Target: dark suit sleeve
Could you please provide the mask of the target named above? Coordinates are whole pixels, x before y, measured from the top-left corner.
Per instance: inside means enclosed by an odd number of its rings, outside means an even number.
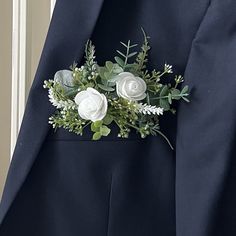
[[[186,236],[236,235],[236,123],[236,0],[212,0],[207,12],[193,41],[190,55],[185,74],[185,82],[190,85],[191,91],[191,103],[187,104],[181,104],[179,108],[177,131],[176,164],[176,219],[177,235]]]

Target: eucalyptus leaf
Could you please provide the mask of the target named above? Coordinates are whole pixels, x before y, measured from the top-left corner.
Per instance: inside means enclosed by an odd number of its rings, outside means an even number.
[[[100,84],[98,84],[98,87],[105,91],[110,92],[114,91],[115,89],[111,87]]]
[[[113,87],[117,84],[114,82],[109,80],[108,82],[107,80],[107,84],[109,87]]]
[[[173,88],[172,90],[171,88],[172,99],[179,100],[181,98],[181,94],[180,90]]]
[[[98,72],[100,76],[102,79],[106,79],[105,75],[103,74],[107,71],[105,67],[99,67],[98,70]]]
[[[113,117],[110,115],[108,114],[104,117],[103,122],[106,126],[107,125],[111,124],[113,120]]]
[[[187,85],[185,86],[184,86],[181,92],[183,94],[187,92],[188,92],[189,87]]]
[[[100,127],[96,127],[94,123],[92,123],[91,126],[91,131],[96,132],[98,132],[100,129]]]
[[[168,92],[169,90],[167,85],[163,86],[163,87],[160,93],[160,96],[167,96],[168,94]]]
[[[106,86],[108,86],[108,81],[110,80],[105,79],[101,79],[101,83]]]
[[[105,66],[106,64],[106,68],[110,71],[112,71],[113,67],[114,64],[110,61],[106,61]]]
[[[107,136],[110,132],[111,130],[106,126],[104,125],[100,127],[100,134],[103,136]]]
[[[180,93],[180,90],[173,88],[172,90],[171,88],[171,93],[173,96],[177,96],[180,95],[181,91]]]
[[[160,106],[166,111],[170,109],[170,105],[167,99],[160,99]]]
[[[120,77],[119,76],[115,76],[113,77],[108,80],[108,82],[115,83]]]
[[[123,70],[118,64],[114,64],[113,68],[112,72],[113,70],[113,73],[118,74],[122,72],[123,72]]]
[[[94,132],[92,139],[95,140],[99,140],[101,137],[102,136],[100,132],[96,132],[95,134]]]
[[[92,123],[95,125],[93,126],[97,127],[101,127],[103,123],[103,121],[102,120],[98,120]]]
[[[122,58],[121,60],[121,58],[117,56],[114,58],[117,63],[122,67],[123,67],[125,63],[124,62]]]
[[[110,72],[106,72],[104,73],[106,80],[108,80],[114,76],[115,74],[112,73],[112,71]]]
[[[187,102],[191,102],[190,101],[188,98],[184,97],[181,98]]]

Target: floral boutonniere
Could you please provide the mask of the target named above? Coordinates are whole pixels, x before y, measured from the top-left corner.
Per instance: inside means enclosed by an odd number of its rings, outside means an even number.
[[[150,49],[148,38],[143,30],[144,41],[139,52],[134,51],[138,44],[133,44],[129,41],[126,43],[121,42],[125,51],[117,51],[118,55],[114,58],[114,62],[110,61],[106,61],[104,66],[98,65],[95,59],[95,48],[90,39],[87,43],[85,49],[85,64],[79,67],[74,63],[69,70],[61,70],[55,73],[54,80],[49,80],[44,82],[44,87],[49,90],[49,98],[52,105],[56,107],[57,111],[49,118],[49,122],[55,128],[62,127],[82,136],[84,128],[89,125],[93,133],[92,139],[97,140],[104,136],[110,135],[110,125],[113,121],[119,128],[118,137],[127,138],[131,130],[134,129],[144,138],[149,135],[160,135],[164,137],[172,148],[172,147],[166,136],[161,132],[159,124],[159,117],[168,111],[176,113],[172,105],[172,101],[182,99],[188,102],[188,85],[179,90],[179,84],[183,82],[183,77],[180,75],[173,76],[173,83],[163,84],[162,79],[165,75],[173,73],[171,65],[165,64],[163,71],[152,70],[148,71],[146,67],[148,60],[148,53]]]

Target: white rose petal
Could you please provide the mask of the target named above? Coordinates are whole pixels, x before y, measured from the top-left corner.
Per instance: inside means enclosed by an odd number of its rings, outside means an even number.
[[[75,102],[78,106],[78,112],[80,117],[86,120],[90,120],[94,122],[100,120],[101,120],[105,117],[107,112],[108,104],[107,100],[104,94],[99,93],[98,91],[94,89],[89,87],[87,90],[79,92],[76,96],[75,98]]]
[[[146,92],[145,94],[147,87],[145,81],[141,78],[133,75],[132,73],[128,72],[121,72],[117,77],[116,83],[116,87],[117,95],[126,99],[135,101],[142,100],[146,97]]]

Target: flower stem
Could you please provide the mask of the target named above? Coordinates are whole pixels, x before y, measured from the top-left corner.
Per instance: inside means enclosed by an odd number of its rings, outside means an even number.
[[[154,130],[163,137],[167,142],[172,150],[174,150],[174,149],[168,138],[159,130]]]
[[[86,122],[88,123],[84,125],[83,128],[84,129],[85,128],[93,122],[90,121],[88,122]]]
[[[158,96],[160,97],[149,98],[152,100],[156,100],[161,99],[168,98],[168,96]],[[174,98],[187,96],[189,95],[185,93],[186,94],[175,95],[171,97]]]

